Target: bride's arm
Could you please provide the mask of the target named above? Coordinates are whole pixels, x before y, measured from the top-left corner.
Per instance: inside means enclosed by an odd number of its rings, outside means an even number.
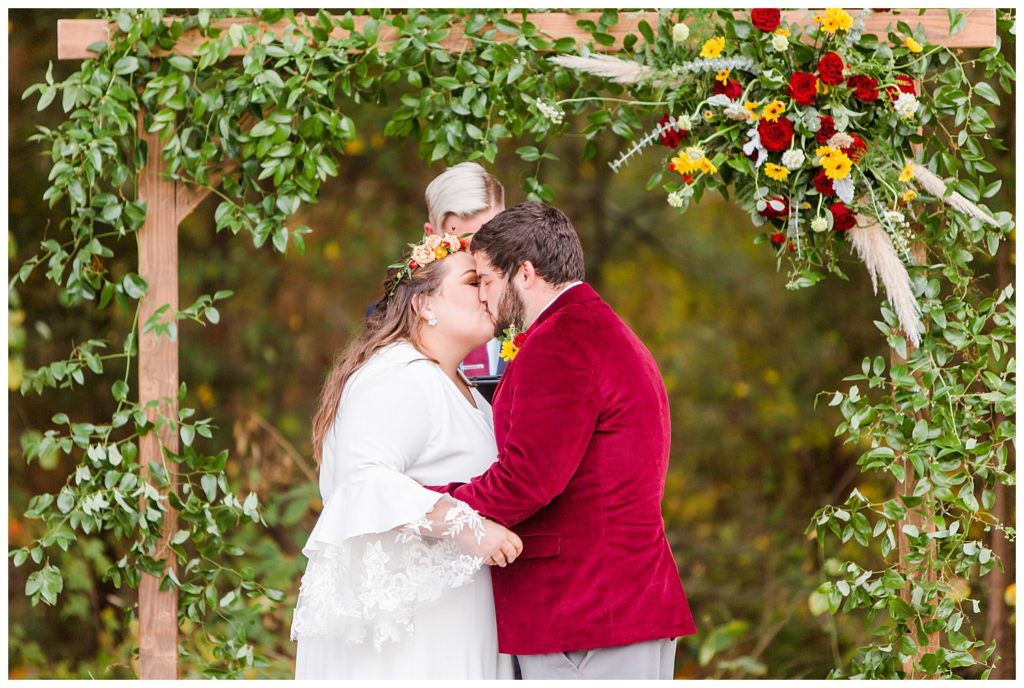
[[[440,495],[418,484],[406,473],[434,437],[436,430],[435,408],[439,401],[431,397],[431,388],[412,368],[403,368],[360,380],[353,387],[338,414],[337,421],[327,438],[336,471],[335,492],[330,499],[345,504],[347,536],[390,530],[412,532],[428,537],[452,539],[466,554],[483,559],[492,558],[497,565],[511,563],[523,547],[515,535],[499,524],[483,518],[461,501]]]
[[[502,566],[512,563],[522,550],[522,542],[516,534],[498,523],[482,517],[465,503],[443,495],[436,503],[434,508],[420,521],[403,528],[408,531],[414,531],[419,535],[437,538],[451,537],[466,553],[486,560],[486,564]]]

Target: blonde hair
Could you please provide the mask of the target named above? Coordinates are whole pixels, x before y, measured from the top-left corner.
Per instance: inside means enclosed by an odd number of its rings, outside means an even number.
[[[425,197],[429,221],[437,234],[446,231],[441,225],[447,215],[452,214],[461,217],[467,217],[492,207],[504,205],[504,190],[501,184],[481,166],[474,162],[463,162],[448,169],[430,182],[425,191]]]
[[[419,349],[418,324],[419,317],[414,302],[418,295],[431,295],[437,292],[447,272],[445,261],[441,260],[418,268],[406,279],[402,279],[391,297],[385,296],[376,304],[374,313],[366,321],[361,332],[351,344],[337,355],[319,396],[319,402],[312,426],[312,436],[315,460],[318,466],[322,462],[324,441],[334,422],[338,412],[345,385],[352,375],[365,364],[381,348],[403,340],[410,341]],[[393,269],[383,285],[385,292],[392,284],[396,273]]]

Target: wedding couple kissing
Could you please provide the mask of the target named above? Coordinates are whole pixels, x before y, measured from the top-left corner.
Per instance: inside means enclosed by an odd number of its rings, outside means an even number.
[[[337,358],[322,390],[312,430],[323,508],[302,552],[308,558],[290,633],[297,642],[296,678],[429,679],[671,679],[677,638],[696,632],[660,514],[671,441],[667,393],[655,361],[643,343],[584,280],[584,257],[578,236],[567,215],[543,203],[524,203],[505,210],[503,187],[476,163],[461,163],[439,176],[427,188],[428,221],[421,242],[389,270],[379,300],[357,338]],[[469,376],[472,369],[502,374],[490,404]],[[524,333],[504,346],[495,338],[511,330]]]

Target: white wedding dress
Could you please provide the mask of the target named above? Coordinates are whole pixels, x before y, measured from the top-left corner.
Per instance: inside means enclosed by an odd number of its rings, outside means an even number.
[[[319,481],[324,508],[302,552],[308,557],[290,634],[297,642],[296,679],[512,679],[512,658],[498,653],[491,579],[479,545],[484,523],[470,507],[421,486],[466,481],[484,472],[497,457],[490,406],[474,388],[475,409],[442,370],[405,341],[381,349],[347,381],[336,420],[325,440]]]

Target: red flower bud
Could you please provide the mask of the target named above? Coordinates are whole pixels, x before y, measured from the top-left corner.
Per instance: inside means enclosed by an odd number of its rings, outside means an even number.
[[[778,9],[751,9],[751,20],[755,27],[763,32],[768,33],[774,32],[780,25],[781,21],[781,11]]]
[[[841,202],[836,202],[831,205],[830,210],[833,217],[833,230],[839,232],[846,231],[852,228],[856,223],[856,219],[852,211]]]
[[[843,74],[844,64],[840,56],[834,52],[827,52],[820,60],[818,66],[818,75],[822,82],[831,85],[840,85],[843,81]]]
[[[876,78],[860,74],[856,74],[847,78],[847,85],[854,90],[853,96],[865,102],[875,102],[878,98],[878,83]]]
[[[817,77],[813,74],[805,72],[794,72],[790,78],[788,88],[788,93],[795,103],[799,105],[805,106],[814,105],[817,95]]]

